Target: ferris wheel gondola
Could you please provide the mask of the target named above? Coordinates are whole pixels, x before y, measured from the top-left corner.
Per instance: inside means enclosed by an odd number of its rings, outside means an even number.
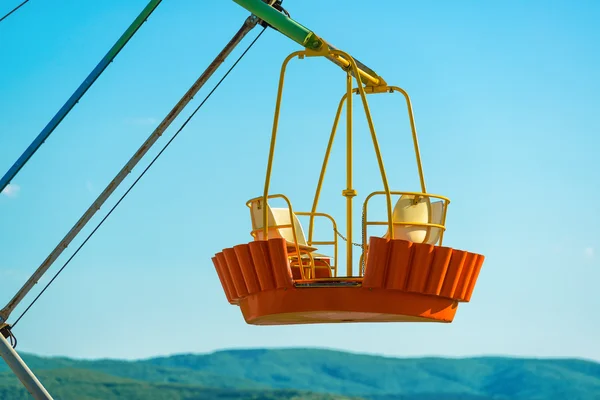
[[[255,325],[274,325],[355,322],[452,322],[460,302],[469,302],[484,260],[484,255],[443,246],[446,216],[450,199],[426,191],[412,107],[408,93],[397,86],[390,86],[379,77],[374,77],[358,69],[356,61],[347,53],[330,47],[320,51],[307,50],[294,52],[284,60],[281,72],[264,191],[262,196],[249,200],[252,241],[232,246],[217,253],[212,259],[227,299],[231,304],[239,306],[246,322]],[[347,89],[339,104],[317,186],[311,211],[296,212],[288,196],[269,192],[285,72],[289,62],[296,57],[325,57],[345,67]],[[394,191],[390,189],[367,99],[368,94],[401,93],[406,100],[421,188],[418,192]],[[353,186],[352,127],[352,98],[355,94],[360,96],[368,123],[384,189],[367,195],[362,206],[363,212],[361,254],[358,264],[354,266],[352,248],[352,224],[353,200],[357,193]],[[347,151],[346,188],[342,193],[346,200],[346,267],[343,275],[338,267],[338,235],[337,222],[331,215],[317,210],[324,177],[341,113],[346,105],[347,125],[346,145]],[[383,196],[386,200],[387,219],[383,221],[371,220],[368,213],[370,199]],[[333,236],[318,240],[314,238],[315,219],[322,219],[331,223]],[[382,236],[368,236],[368,228],[385,225],[388,231]],[[322,255],[318,246],[333,246],[333,255]],[[299,218],[308,217],[308,239]],[[284,202],[285,207],[272,207],[271,202],[277,199]]]

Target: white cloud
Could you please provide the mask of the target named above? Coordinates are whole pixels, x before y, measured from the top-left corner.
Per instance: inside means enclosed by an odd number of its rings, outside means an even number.
[[[584,249],[584,255],[588,258],[593,258],[595,252],[593,247],[588,247]]]
[[[26,275],[22,272],[14,268],[9,268],[0,266],[0,276],[4,278],[11,279],[21,279],[25,277]]]
[[[93,194],[94,192],[94,187],[92,183],[88,180],[85,185],[88,192]]]
[[[134,125],[143,125],[141,126],[153,125],[157,123],[158,121],[156,118],[152,117],[140,117],[136,118],[131,118],[127,119],[127,123]]]
[[[1,193],[9,197],[17,197],[18,194],[20,190],[21,189],[19,185],[15,184],[8,184]]]

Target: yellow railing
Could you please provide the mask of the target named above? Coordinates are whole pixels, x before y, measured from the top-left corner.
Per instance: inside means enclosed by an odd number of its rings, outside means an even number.
[[[337,225],[334,218],[328,214],[315,212],[296,212],[296,215],[301,216],[307,216],[311,217],[310,219],[309,232],[309,237],[307,241],[309,246],[332,245],[334,246],[334,261],[333,266],[329,266],[333,271],[333,277],[337,277],[338,269],[338,238],[336,233],[337,231]],[[328,219],[331,221],[333,230],[333,241],[313,241],[312,238],[313,225],[314,217],[323,217]]]
[[[324,213],[302,212],[294,212],[290,201],[284,194],[274,194],[267,196],[267,199],[279,198],[284,200],[288,207],[290,224],[279,224],[268,225],[268,213],[262,213],[263,220],[262,227],[257,227],[255,223],[254,216],[252,212],[252,203],[258,202],[261,210],[260,202],[264,200],[263,196],[258,197],[248,200],[246,204],[250,209],[252,225],[251,235],[256,241],[259,233],[263,232],[264,236],[264,240],[268,240],[268,233],[269,229],[280,229],[291,228],[293,236],[295,252],[289,254],[290,262],[290,266],[296,265],[300,268],[302,280],[311,279],[316,278],[316,267],[314,257],[310,251],[302,251],[294,224],[295,216],[306,216],[311,217],[311,225],[315,217],[322,217],[327,219],[331,222],[334,233],[332,241],[313,241],[311,236],[307,241],[307,246],[330,245],[334,246],[334,264],[329,266],[333,273],[333,276],[337,276],[338,254],[338,242],[336,233],[337,229],[337,225],[333,217]],[[304,265],[302,261],[302,255],[309,257],[309,265]],[[305,268],[309,270],[309,276],[306,276]],[[268,204],[261,206],[266,208]]]
[[[361,257],[361,264],[362,268],[360,269],[361,277],[364,272],[364,265],[368,250],[368,239],[367,232],[368,226],[388,226],[390,238],[394,238],[393,231],[393,226],[401,225],[402,226],[419,226],[431,228],[440,228],[440,236],[436,244],[442,246],[444,233],[446,229],[445,224],[447,211],[450,200],[446,197],[440,195],[418,192],[390,191],[389,195],[398,196],[407,195],[414,196],[415,201],[418,202],[420,198],[427,198],[430,203],[430,198],[441,199],[444,203],[441,224],[429,222],[425,223],[416,221],[407,221],[397,222],[392,220],[384,221],[369,221],[368,216],[368,204],[369,200],[378,195],[386,195],[386,191],[376,191],[367,196],[363,204],[362,242],[363,251]],[[428,206],[428,220],[432,221],[432,209]],[[429,239],[430,229],[429,228],[425,240]]]
[[[295,253],[291,253],[297,255],[300,271],[302,279],[306,279],[302,257],[303,253],[308,254],[309,258],[309,267],[314,277],[315,271],[314,260],[310,254],[310,252],[301,252],[294,224],[294,215],[292,206],[290,201],[284,194],[272,194],[272,195],[256,197],[247,201],[246,205],[250,208],[251,218],[253,228],[251,232],[252,237],[257,238],[258,232],[262,231],[264,236],[264,240],[268,240],[268,229],[273,228],[278,229],[291,228],[294,241]],[[254,216],[252,213],[252,203],[257,202],[259,203],[259,210],[260,208],[260,202],[265,200],[265,199],[282,198],[287,204],[289,212],[290,224],[280,225],[268,225],[268,202],[263,205],[263,224],[262,228],[257,228],[254,221]]]

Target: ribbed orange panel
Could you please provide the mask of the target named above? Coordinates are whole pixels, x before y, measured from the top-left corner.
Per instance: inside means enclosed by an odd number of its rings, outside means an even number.
[[[397,239],[389,240],[370,237],[370,245],[366,263],[366,271],[362,284],[355,287],[344,286],[344,277],[328,286],[305,288],[294,285],[284,240],[279,238],[262,241],[256,241],[226,249],[212,259],[229,303],[240,305],[247,322],[258,325],[331,322],[405,322],[428,321],[451,322],[460,301],[469,301],[482,267],[484,257],[473,253],[425,244],[419,244]],[[329,274],[328,262],[319,259],[319,271]]]
[[[221,268],[218,264],[218,262],[216,256],[211,258],[215,267],[218,277],[221,283],[228,302],[233,303],[230,292],[229,291],[227,287],[227,285],[223,277],[222,269]]]
[[[284,239],[278,238],[268,240],[268,250],[270,258],[270,265],[271,265],[277,288],[288,288],[293,286],[292,275],[288,262],[288,256],[286,246]]]
[[[215,256],[216,260],[216,264],[221,274],[223,281],[225,285],[224,288],[226,295],[229,299],[230,303],[235,304],[236,302],[236,294],[231,281],[227,278],[228,273],[227,268],[225,263],[222,263],[218,255],[223,253],[219,253]]]
[[[371,288],[378,288],[383,287],[386,276],[386,271],[388,264],[388,253],[389,245],[387,240],[381,238],[371,237],[369,245],[369,251],[367,256],[365,272],[363,283],[363,286]]]
[[[237,259],[237,257],[233,248],[229,248],[222,250],[229,270],[231,274],[232,280],[237,293],[239,297],[243,297],[249,294],[244,277],[242,273],[240,265]]]
[[[465,301],[470,301],[474,288],[484,261],[485,257],[482,255],[478,255],[476,264],[472,275],[469,283],[465,298]]]
[[[466,259],[458,282],[454,297],[460,300],[465,300],[466,295],[472,274],[476,265],[477,259],[477,255],[472,253],[467,253]]]
[[[257,277],[252,258],[249,248],[247,244],[243,244],[234,246],[234,250],[242,272],[249,293],[255,293],[260,291],[260,285]]]
[[[427,280],[430,269],[430,264],[432,263],[433,257],[434,246],[427,244],[413,244],[413,255],[407,288],[407,291],[416,292],[418,293],[425,292]]]
[[[240,297],[234,285],[232,276],[223,253],[221,252],[216,255],[217,262],[221,269],[223,274],[223,277],[230,292],[231,296],[233,302],[236,302]]]
[[[387,277],[385,287],[389,289],[401,290],[405,290],[410,272],[414,247],[413,243],[405,240],[394,240],[389,243],[391,248],[387,271]]]
[[[272,290],[276,287],[268,251],[268,245],[266,241],[258,241],[250,242],[249,245],[250,251],[261,290]]]
[[[451,248],[443,247],[438,247],[435,252],[429,273],[427,286],[425,292],[434,295],[440,295],[446,274],[453,251]]]
[[[455,292],[467,254],[467,252],[458,250],[453,250],[452,254],[440,295],[446,297],[451,298],[455,298]]]

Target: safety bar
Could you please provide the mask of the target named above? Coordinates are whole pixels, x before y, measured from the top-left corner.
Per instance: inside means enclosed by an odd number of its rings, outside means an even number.
[[[252,237],[256,239],[258,232],[263,231],[264,235],[264,240],[268,240],[268,232],[269,228],[291,228],[294,240],[294,245],[300,267],[301,276],[303,280],[306,279],[304,272],[304,266],[302,262],[301,253],[294,225],[294,214],[291,202],[284,194],[274,194],[266,196],[267,199],[280,198],[285,201],[288,207],[290,220],[291,224],[281,225],[276,225],[268,226],[268,213],[263,211],[263,227],[257,229],[254,225],[254,220],[251,207],[252,203],[258,202],[260,207],[260,202],[266,198],[263,196],[258,197],[248,200],[246,204],[250,209],[252,225],[253,225],[251,233]],[[310,252],[304,252],[309,256],[310,262],[309,268],[311,268],[313,276],[315,275],[315,270],[314,260]],[[268,206],[268,203],[263,206]]]
[[[313,241],[311,236],[308,240],[308,246],[330,245],[334,245],[334,263],[333,267],[329,266],[333,269],[334,277],[337,277],[338,265],[338,248],[337,225],[335,219],[331,216],[329,214],[316,212],[296,212],[296,215],[301,216],[306,216],[310,217],[310,224],[313,224],[314,220],[314,217],[323,217],[331,221],[334,234],[334,238],[333,241]],[[312,229],[312,225],[310,228]]]
[[[437,244],[442,246],[444,233],[446,229],[445,225],[448,206],[450,201],[447,197],[435,194],[419,192],[391,191],[388,194],[395,196],[410,195],[414,196],[417,202],[420,197],[429,199],[434,198],[443,200],[445,205],[442,215],[442,220],[441,224],[416,222],[409,222],[379,221],[368,221],[368,203],[370,199],[378,195],[387,195],[387,191],[376,191],[367,196],[363,204],[363,213],[364,217],[362,225],[362,244],[363,252],[361,258],[361,263],[363,267],[359,273],[364,274],[364,264],[366,260],[366,253],[368,252],[367,235],[367,226],[392,226],[405,225],[420,226],[432,228],[439,228],[441,231]],[[429,220],[432,220],[431,209],[429,209]],[[393,237],[393,232],[390,232],[391,237]]]

